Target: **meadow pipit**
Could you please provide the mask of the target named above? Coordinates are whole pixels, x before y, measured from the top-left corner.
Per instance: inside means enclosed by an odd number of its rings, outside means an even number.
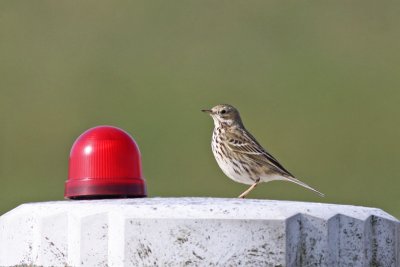
[[[277,180],[289,181],[302,186],[322,196],[325,195],[297,179],[278,162],[272,155],[268,153],[246,129],[243,124],[239,112],[232,105],[222,104],[214,107],[210,110],[201,110],[211,115],[214,122],[214,127],[211,144],[213,153],[219,166],[226,175],[233,180],[240,183],[251,185],[248,189],[241,194],[238,198],[245,198],[249,192],[253,190],[259,183]]]

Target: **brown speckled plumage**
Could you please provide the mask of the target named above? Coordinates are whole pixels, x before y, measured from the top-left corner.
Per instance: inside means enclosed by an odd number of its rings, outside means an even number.
[[[209,110],[203,110],[211,115],[214,121],[215,126],[212,138],[212,150],[218,164],[222,170],[228,177],[237,182],[251,185],[251,187],[238,197],[244,197],[261,182],[268,182],[274,180],[283,180],[293,182],[309,189],[322,196],[323,194],[297,179],[276,160],[271,154],[267,152],[245,128],[242,122],[239,112],[232,105],[218,105]]]

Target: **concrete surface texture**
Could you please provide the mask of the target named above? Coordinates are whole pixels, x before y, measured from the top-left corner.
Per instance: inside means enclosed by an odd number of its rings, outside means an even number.
[[[0,266],[27,265],[52,266],[251,266],[400,266],[400,221],[379,209],[353,206],[299,202],[243,199],[195,198],[143,198],[141,199],[124,199],[44,202],[24,204],[0,217]]]

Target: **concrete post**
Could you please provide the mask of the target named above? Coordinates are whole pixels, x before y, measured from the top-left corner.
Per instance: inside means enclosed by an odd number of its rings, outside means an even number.
[[[28,265],[49,266],[208,266],[388,266],[396,267],[400,266],[400,221],[379,209],[353,206],[299,202],[241,199],[195,198],[143,198],[141,199],[125,199],[47,202],[24,204],[0,217],[0,266]]]

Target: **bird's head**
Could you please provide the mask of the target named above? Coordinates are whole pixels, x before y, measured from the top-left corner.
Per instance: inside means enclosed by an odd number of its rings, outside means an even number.
[[[237,125],[241,126],[242,122],[238,110],[234,107],[230,105],[226,104],[220,104],[208,110],[201,110],[206,113],[207,113],[213,118],[215,126],[224,125],[230,126]]]

